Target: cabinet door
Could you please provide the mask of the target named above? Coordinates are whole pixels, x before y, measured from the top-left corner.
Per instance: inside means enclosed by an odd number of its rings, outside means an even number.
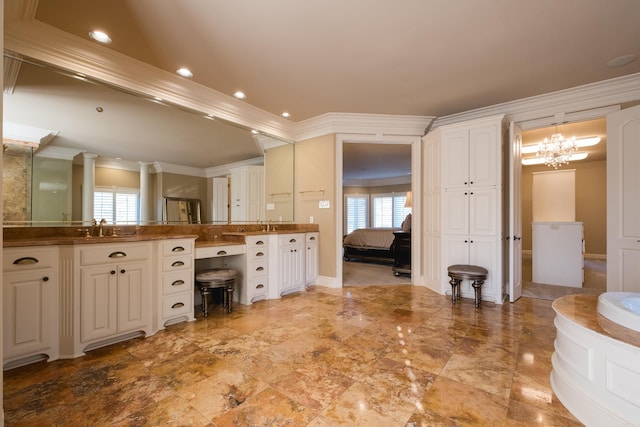
[[[452,235],[469,235],[469,189],[460,189],[446,190],[443,195],[442,205],[443,209],[442,216],[444,233]]]
[[[493,188],[469,188],[469,226],[468,231],[469,235],[496,236],[498,227],[498,214],[497,210],[498,206],[497,199],[497,189]]]
[[[443,188],[460,187],[468,186],[469,176],[469,134],[468,130],[462,130],[443,134],[442,155],[442,169],[443,173],[442,180],[442,184]]]
[[[84,342],[111,336],[117,333],[117,283],[118,279],[117,266],[113,265],[82,268],[81,273],[80,298],[81,303],[80,310],[81,335],[80,340]]]
[[[306,278],[305,283],[308,284],[315,281],[318,277],[318,245],[317,241],[311,241],[306,243],[306,263],[305,261]]]
[[[498,134],[498,129],[496,125],[489,125],[470,129],[469,134],[469,184],[475,187],[496,185],[500,171],[500,156]]]
[[[121,332],[143,328],[148,324],[149,303],[150,293],[147,289],[148,280],[146,263],[127,263],[118,265],[118,283],[117,287],[118,291],[117,298],[118,303],[117,310],[117,316],[118,332]]]
[[[481,290],[481,295],[488,297],[495,297],[499,289],[493,284],[497,284],[496,278],[502,276],[497,269],[497,258],[499,239],[475,236],[470,238],[469,251],[469,264],[485,267],[488,271],[487,278],[484,283]]]
[[[4,274],[3,293],[3,316],[4,326],[3,331],[4,359],[20,356],[47,349],[57,337],[53,330],[53,328],[57,321],[53,310],[58,301],[56,279],[53,274],[53,269],[39,269],[14,273],[8,273]]]

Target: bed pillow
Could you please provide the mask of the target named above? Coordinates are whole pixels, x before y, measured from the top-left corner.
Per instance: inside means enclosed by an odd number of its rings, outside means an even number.
[[[410,212],[405,218],[401,225],[401,228],[403,232],[410,232],[411,230],[411,219],[412,217]]]

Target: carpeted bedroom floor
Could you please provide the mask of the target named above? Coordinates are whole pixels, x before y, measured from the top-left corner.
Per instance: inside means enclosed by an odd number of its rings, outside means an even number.
[[[360,286],[383,285],[404,285],[411,284],[411,279],[410,275],[404,274],[397,276],[394,275],[391,264],[368,263],[352,260],[354,261],[343,261],[343,286]]]

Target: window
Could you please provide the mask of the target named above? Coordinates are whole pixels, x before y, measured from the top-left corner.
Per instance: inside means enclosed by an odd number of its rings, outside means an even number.
[[[373,195],[372,208],[373,227],[387,227],[400,228],[407,214],[411,213],[411,207],[405,207],[406,199],[406,193],[401,193],[399,194],[385,194]]]
[[[368,227],[368,213],[369,195],[345,195],[345,234],[348,234],[356,229]]]
[[[138,223],[139,217],[139,189],[111,187],[96,187],[94,194],[94,217],[99,220],[103,218],[110,224],[134,224]]]

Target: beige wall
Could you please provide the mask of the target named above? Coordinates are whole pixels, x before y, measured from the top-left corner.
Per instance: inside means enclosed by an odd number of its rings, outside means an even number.
[[[287,144],[281,146],[269,149],[264,153],[265,177],[265,204],[273,204],[274,209],[265,211],[265,218],[266,220],[292,222],[294,217],[294,208],[293,204],[294,196],[293,188],[294,184],[294,144]]]
[[[567,168],[576,169],[576,221],[584,222],[585,246],[586,254],[606,255],[606,161],[597,161],[595,162],[572,162]],[[522,174],[522,204],[523,250],[531,250],[532,244],[532,172],[549,171],[549,167],[542,165],[537,166],[523,167]]]
[[[327,277],[337,277],[336,264],[337,255],[336,250],[336,196],[335,192],[336,186],[335,135],[327,135],[296,143],[295,154],[295,166],[296,223],[309,223],[311,215],[319,227],[319,275]],[[319,200],[328,200],[330,204],[330,209],[319,209]],[[323,188],[325,193],[315,192]]]

